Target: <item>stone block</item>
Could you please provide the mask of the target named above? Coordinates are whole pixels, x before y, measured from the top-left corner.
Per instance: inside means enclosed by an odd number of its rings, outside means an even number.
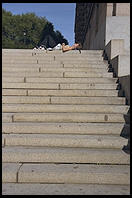
[[[42,147],[61,147],[80,148],[109,148],[113,149],[113,148],[117,149],[122,149],[124,145],[127,145],[128,140],[122,137],[111,135],[112,136],[102,135],[76,135],[76,136],[72,134],[73,135],[65,134],[7,134],[3,134],[3,138],[5,138],[6,142],[5,146],[23,146]]]
[[[29,96],[3,96],[2,99],[2,103],[4,104],[9,103],[7,104],[12,103],[13,103],[17,104],[15,103],[23,104],[27,103],[28,104],[37,104],[35,103],[40,104],[50,103],[50,97],[45,97],[33,96],[27,97]]]
[[[53,96],[52,98],[51,96],[51,103],[54,104],[86,104],[84,105],[89,104],[105,104],[103,105],[110,104],[112,105],[117,104],[119,105],[124,104],[125,106],[125,98],[121,97],[100,97],[102,96],[98,97],[78,97],[80,96],[76,97],[57,97]]]
[[[10,182],[15,183],[17,182],[17,174],[19,169],[21,165],[22,164],[16,163],[3,163],[2,166],[2,182],[4,183],[8,182],[9,184]]]
[[[92,96],[90,97],[97,96],[118,96],[118,91],[116,90],[96,90],[92,89],[94,90],[28,90],[28,95],[31,96],[81,96],[79,97],[86,96]]]
[[[124,123],[30,123],[32,122],[28,123],[24,122],[26,123],[3,123],[2,125],[2,129],[3,133],[12,133],[23,134],[23,133],[27,134],[31,133],[32,134],[39,134],[37,133],[43,134],[47,134],[45,133],[52,134],[86,134],[84,135],[89,134],[96,135],[94,134],[101,135],[99,134],[110,135],[120,135],[122,132],[124,127]]]
[[[5,195],[98,195],[130,195],[130,185],[119,185],[97,184],[46,184],[48,183],[39,184],[31,183],[33,184],[21,183],[4,183],[2,186],[2,194]]]
[[[88,163],[115,164],[129,164],[130,162],[130,155],[127,154],[123,151],[119,149],[99,149],[79,148],[62,148],[64,147],[59,148],[55,147],[56,148],[47,147],[43,148],[39,147],[35,148],[27,147],[21,147],[17,146],[15,147],[4,147],[2,150],[2,161],[8,163],[8,162],[13,163],[25,163],[23,162],[34,163]],[[29,181],[33,181],[31,178],[28,178],[32,180]],[[85,173],[86,175],[86,170]]]

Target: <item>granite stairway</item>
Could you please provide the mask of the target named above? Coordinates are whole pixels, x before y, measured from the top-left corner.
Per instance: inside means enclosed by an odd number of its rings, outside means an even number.
[[[129,111],[129,107],[126,103],[125,97],[118,97],[119,88],[118,79],[113,77],[113,73],[109,71],[108,65],[107,61],[102,58],[103,50],[82,50],[80,54],[78,50],[75,50],[64,53],[58,50],[52,51],[9,49],[2,49],[2,110],[3,114],[2,119],[2,137],[2,170],[3,194],[32,195],[68,194],[93,195],[99,194],[110,195],[119,194],[121,195],[130,193],[130,159],[129,152],[124,148],[127,148],[128,140],[127,135],[129,130],[128,123],[125,122],[125,117]]]

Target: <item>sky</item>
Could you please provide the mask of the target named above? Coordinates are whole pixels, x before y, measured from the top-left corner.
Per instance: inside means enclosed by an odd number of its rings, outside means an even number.
[[[74,29],[75,15],[75,11],[76,3],[2,3],[2,8],[3,8],[8,11],[9,11],[13,14],[24,14],[28,12],[34,12],[37,16],[42,17],[46,17],[46,18],[49,22],[53,23],[55,32],[57,30],[59,30],[61,32],[65,39],[66,38],[68,41],[70,46],[71,45],[74,43]]]

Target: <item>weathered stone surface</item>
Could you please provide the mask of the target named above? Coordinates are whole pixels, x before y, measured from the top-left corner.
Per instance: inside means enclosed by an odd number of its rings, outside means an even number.
[[[17,89],[2,89],[2,95],[5,96],[9,95],[20,96],[27,95],[27,90]]]
[[[79,183],[100,184],[130,184],[129,178],[129,174],[128,174],[130,167],[128,166],[121,165],[120,167],[117,165],[110,166],[104,165],[86,165],[82,164],[78,165],[78,164],[74,165],[66,164],[57,164],[59,165],[51,164],[44,164],[40,165],[26,164],[21,167],[21,168],[18,175],[18,182],[22,182],[23,183],[27,182],[34,183]]]
[[[51,103],[56,104],[105,104],[103,105],[108,104],[112,105],[116,104],[120,104],[118,105],[124,104],[125,106],[125,98],[121,97],[65,97],[67,96],[63,97],[57,97],[53,96],[52,98],[51,96]]]
[[[17,174],[19,169],[21,165],[22,164],[16,163],[3,163],[2,166],[2,182],[5,182],[3,183],[8,182],[8,183],[11,182],[15,182],[13,183],[17,182]]]
[[[126,154],[125,152],[119,149],[99,149],[79,148],[60,148],[54,147],[56,148],[47,147],[43,148],[39,147],[34,148],[28,147],[21,147],[17,146],[19,147],[4,147],[3,150],[2,161],[5,162],[10,162],[14,163],[21,162],[30,162],[37,163],[41,162],[46,163],[90,163],[113,164],[129,164],[130,162],[130,155]]]
[[[118,96],[118,91],[116,90],[96,90],[92,89],[94,90],[28,90],[28,95],[31,96],[81,96],[79,97],[86,96],[92,96],[90,97],[97,96]]]
[[[40,104],[38,103],[42,104],[46,103],[50,103],[50,97],[45,97],[33,96],[27,97],[29,96],[15,96],[11,95],[13,96],[3,96],[2,98],[2,102],[3,104],[8,103],[8,104],[11,103],[17,103],[22,104],[26,103],[29,104],[33,104],[37,103]]]
[[[18,77],[14,78],[14,77],[9,78],[7,77],[3,77],[2,80],[2,82],[24,82],[24,77]]]
[[[77,147],[96,148],[118,148],[122,149],[124,145],[127,145],[128,140],[124,138],[119,136],[101,135],[76,135],[60,134],[3,134],[3,141],[5,138],[5,146],[37,146],[42,147],[46,146],[51,147]]]
[[[60,72],[71,71],[83,71],[94,72],[98,73],[96,72],[102,73],[100,72],[107,73],[107,68],[99,68],[83,67],[74,68],[70,67],[61,68],[59,67],[55,67],[54,63],[53,66],[54,67],[43,67],[45,66],[40,67],[36,68],[38,67],[30,68],[29,66],[29,68],[24,66],[24,67],[21,68],[20,66],[18,67],[14,66],[16,67],[13,66],[13,69],[10,65],[10,67],[5,67],[1,70],[4,72],[9,72],[7,71],[11,72],[9,71],[16,72],[31,71],[31,70],[35,72],[48,72],[46,71],[50,72],[48,71],[52,72],[51,71],[53,72],[60,71],[58,72],[62,71]]]
[[[6,123],[10,122],[8,123],[12,122],[12,117],[13,113],[3,113],[2,116],[2,122],[8,122]]]
[[[26,81],[27,82],[36,82],[41,83],[45,82],[60,83],[94,83],[92,82],[97,83],[115,83],[117,82],[117,78],[39,78],[35,77],[35,78],[30,77],[28,78],[27,76]]]
[[[129,106],[125,105],[125,97],[118,97],[117,82],[117,78],[113,78],[113,74],[107,71],[108,66],[108,62],[103,60],[102,56],[103,50],[94,50],[88,51],[82,50],[81,54],[76,50],[65,53],[58,51],[49,52],[36,50],[15,50],[5,49],[3,52],[3,104],[2,108],[4,121],[2,127],[3,136],[2,143],[3,178],[4,185],[3,188],[3,194],[36,194],[65,194],[66,190],[70,195],[74,192],[77,194],[102,194],[115,194],[129,194],[130,174],[130,156],[123,149],[128,143],[127,137],[121,137],[126,130],[125,119],[123,114],[127,113]]]
[[[78,84],[80,83],[76,84],[60,84],[60,89],[74,89],[78,90],[79,89],[83,90],[84,89],[112,89],[110,90],[115,89],[116,91],[117,85],[115,84],[105,84],[101,85],[103,84],[97,84],[93,83],[87,84],[89,83],[85,84],[84,83],[82,84]]]
[[[115,134],[120,135],[123,130],[124,126],[124,123],[28,123],[24,122],[26,123],[3,123],[2,125],[2,129],[3,133],[34,133],[38,134],[38,133],[63,134],[104,134],[110,135],[111,134]]]
[[[29,71],[25,72],[27,71],[23,72],[25,71],[21,72],[16,72],[18,71],[14,72],[5,72],[2,74],[4,77],[8,77],[6,76],[11,77],[30,77],[28,76],[33,77],[63,77],[63,72],[54,72],[56,71],[53,72],[51,71],[47,72],[49,71],[45,72],[31,72],[33,71],[27,72]]]
[[[120,123],[125,122],[123,114],[106,114],[102,114],[96,113],[98,114],[92,113],[72,113],[75,112],[70,109],[68,110],[73,112],[68,113],[61,113],[67,110],[63,109],[62,108],[61,112],[57,113],[14,113],[13,116],[13,122],[56,122],[60,123],[71,122],[69,123],[76,122],[85,122],[83,123],[92,122],[115,122]],[[5,115],[5,119],[9,117]],[[58,109],[54,108],[57,110],[54,110],[58,112]],[[5,121],[8,122],[8,120]]]
[[[58,84],[48,83],[42,83],[44,84],[36,83],[3,83],[2,87],[5,88],[15,88],[13,87],[21,89],[23,88],[24,90],[24,88],[27,89],[59,89],[59,85]]]
[[[27,112],[34,113],[32,112],[40,113],[57,112],[55,113],[61,112],[63,113],[66,112],[76,113],[75,112],[81,113],[87,112],[88,114],[86,115],[85,113],[84,115],[89,116],[95,116],[95,119],[100,117],[101,119],[106,115],[109,115],[106,117],[110,117],[106,120],[111,120],[111,116],[113,116],[113,119],[116,119],[118,117],[124,117],[123,114],[128,112],[129,108],[129,106],[125,105],[119,105],[115,106],[109,105],[92,105],[92,106],[87,104],[83,105],[84,104],[79,105],[73,104],[62,105],[58,104],[59,105],[53,104],[3,104],[2,107],[2,111],[5,112]],[[60,116],[63,116],[63,114],[60,114]],[[100,114],[95,114],[96,113],[102,113]],[[77,114],[79,117],[80,114]],[[74,113],[73,116],[76,115]],[[66,114],[69,115],[70,117],[70,114]],[[81,114],[81,115],[83,116],[83,114]],[[94,114],[92,114],[93,112]],[[105,112],[105,115],[104,114]],[[114,114],[115,113],[117,114]],[[120,114],[122,115],[119,115]]]
[[[16,184],[10,183],[12,184],[3,184],[2,187],[2,194],[5,195],[130,195],[130,185],[119,185],[93,184],[34,184],[36,183],[30,184],[25,183],[27,184],[21,183],[23,184],[18,183]]]
[[[64,77],[113,77],[113,73],[96,73],[92,72],[94,73],[90,72],[91,73],[87,72],[64,72]]]

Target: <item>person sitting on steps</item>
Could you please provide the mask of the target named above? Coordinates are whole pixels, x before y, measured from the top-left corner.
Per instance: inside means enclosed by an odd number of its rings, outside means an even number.
[[[67,45],[64,44],[66,43],[62,43],[62,52],[71,51],[69,50],[79,49],[79,51],[82,47],[83,46],[79,43],[75,43],[75,44],[71,46]]]

